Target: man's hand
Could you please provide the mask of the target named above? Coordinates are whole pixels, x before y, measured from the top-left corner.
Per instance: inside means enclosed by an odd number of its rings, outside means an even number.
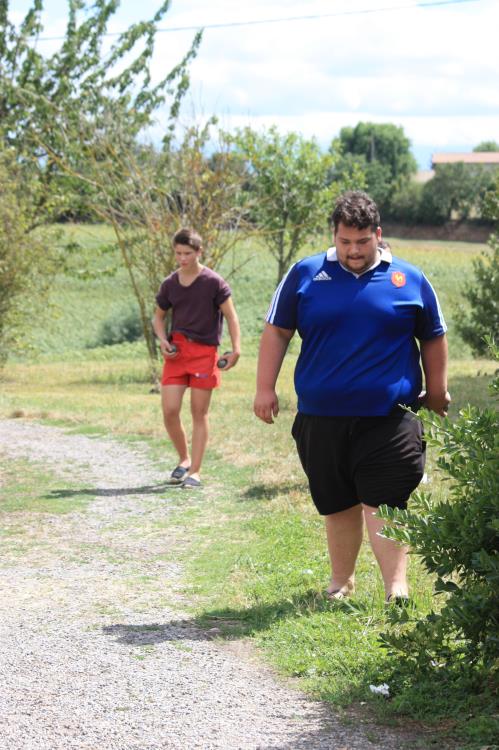
[[[223,358],[227,360],[227,364],[222,368],[223,373],[224,372],[230,369],[236,365],[240,357],[240,353],[232,351],[223,354]]]
[[[164,357],[172,357],[176,355],[178,350],[167,340],[162,339],[160,342],[160,348],[161,352]]]
[[[446,391],[443,393],[434,394],[424,391],[420,394],[419,399],[423,407],[434,412],[443,417],[447,417],[448,408],[451,401],[450,394]]]
[[[257,417],[268,424],[273,424],[274,420],[273,417],[277,417],[279,412],[279,402],[275,390],[271,390],[267,391],[263,391],[257,392],[254,402],[254,412]]]

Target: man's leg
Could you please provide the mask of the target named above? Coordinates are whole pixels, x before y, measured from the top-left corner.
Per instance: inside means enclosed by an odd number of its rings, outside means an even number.
[[[180,466],[188,467],[190,464],[188,445],[185,431],[180,418],[180,414],[183,396],[187,386],[185,385],[164,385],[161,392],[162,398],[162,406],[164,423],[168,434],[178,454]]]
[[[386,525],[385,521],[374,516],[378,509],[363,504],[365,520],[371,545],[380,568],[384,583],[386,600],[390,596],[408,596],[408,587],[406,575],[408,548],[378,535],[382,527]]]
[[[199,474],[204,454],[208,440],[209,430],[208,414],[212,391],[211,389],[191,388],[192,437],[191,456],[191,468],[188,474],[199,480]]]
[[[354,591],[355,565],[362,541],[363,533],[363,521],[362,506],[358,504],[346,510],[325,516],[325,520],[328,548],[332,571],[331,583],[327,589],[329,593],[338,592],[345,595]]]

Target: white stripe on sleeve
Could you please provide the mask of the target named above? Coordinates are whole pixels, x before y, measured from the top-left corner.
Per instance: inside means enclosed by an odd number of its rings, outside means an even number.
[[[281,292],[284,285],[289,274],[296,264],[295,262],[289,269],[285,275],[282,279],[275,291],[273,296],[265,318],[266,322],[273,324],[272,323],[275,318],[276,310],[278,305]]]
[[[442,312],[437,294],[431,283],[423,272],[423,276],[426,281],[431,289],[434,295],[436,303],[438,316],[439,317],[439,321],[445,333],[447,330],[447,326]]]

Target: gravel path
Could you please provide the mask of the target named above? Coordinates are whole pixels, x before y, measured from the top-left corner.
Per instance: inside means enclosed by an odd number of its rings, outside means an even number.
[[[183,490],[164,489],[164,475],[159,474],[143,447],[128,447],[110,439],[92,438],[22,420],[0,420],[0,466],[10,459],[30,460],[61,480],[60,497],[79,496],[84,487],[92,497],[88,507],[65,514],[11,513],[0,564],[2,595],[0,613],[0,747],[15,750],[168,750],[180,749],[271,750],[387,748],[415,747],[410,740],[395,732],[366,725],[344,726],[327,705],[309,700],[263,667],[240,642],[227,644],[213,639],[215,634],[197,629],[185,612],[185,583],[174,553],[186,532],[169,518],[171,509],[187,499]],[[21,544],[9,543],[22,523]]]

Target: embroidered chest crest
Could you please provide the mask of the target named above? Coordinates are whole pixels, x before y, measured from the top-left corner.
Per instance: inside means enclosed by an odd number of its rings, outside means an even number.
[[[401,287],[405,286],[406,282],[406,277],[404,273],[399,271],[396,271],[391,273],[391,281],[393,285],[397,287]]]

